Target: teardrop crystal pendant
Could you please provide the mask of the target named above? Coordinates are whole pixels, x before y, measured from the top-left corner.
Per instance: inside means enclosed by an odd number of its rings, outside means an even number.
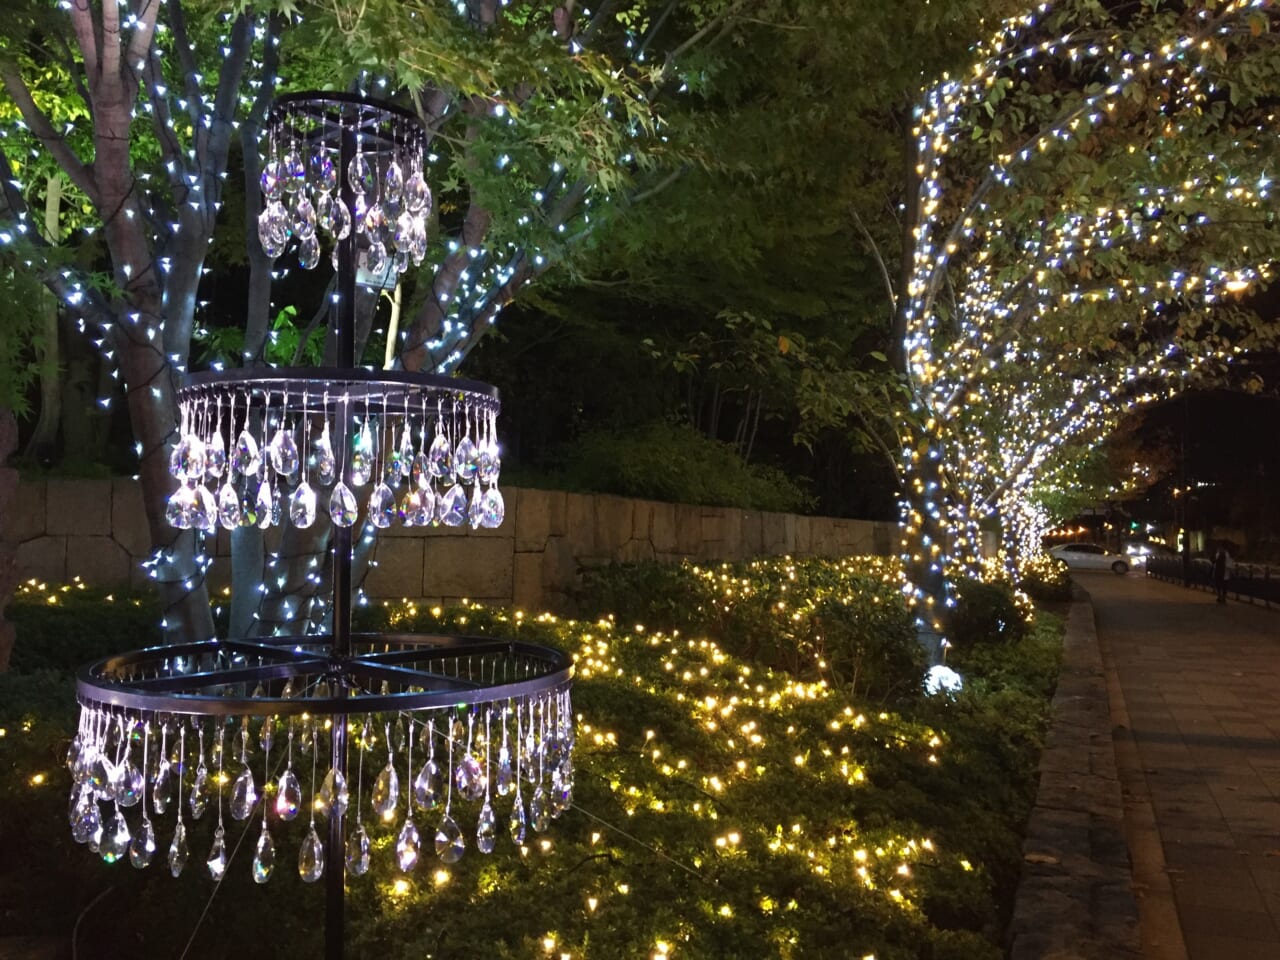
[[[530,802],[530,812],[533,829],[540,833],[545,831],[549,825],[548,807],[546,793],[541,783],[539,783]]]
[[[297,472],[299,464],[299,455],[292,431],[281,427],[276,433],[269,444],[268,451],[271,464],[276,473],[285,476],[291,476]]]
[[[129,857],[131,865],[137,869],[144,869],[151,863],[157,847],[154,827],[150,819],[144,817],[139,831],[131,838],[129,846]]]
[[[294,230],[296,235],[303,240],[315,237],[317,219],[315,209],[308,197],[302,196],[298,200],[294,208]]]
[[[232,456],[231,465],[234,471],[245,477],[254,475],[260,470],[261,462],[258,441],[246,430],[239,435]]]
[[[298,869],[300,877],[304,882],[311,883],[318,881],[324,875],[325,860],[324,848],[313,824],[299,849],[298,862]]]
[[[400,869],[407,873],[412,871],[417,865],[420,854],[420,837],[419,832],[412,819],[406,819],[397,837],[395,848],[397,863]]]
[[[279,818],[286,821],[291,821],[297,816],[302,802],[302,793],[300,780],[290,767],[284,771],[278,779],[275,806],[276,813]]]
[[[465,491],[460,484],[455,484],[438,500],[437,511],[438,519],[447,526],[461,526],[466,520],[468,501]]]
[[[472,754],[468,754],[457,764],[454,774],[454,785],[465,800],[472,801],[478,800],[484,795],[486,782],[485,771],[477,759]]]
[[[478,478],[485,483],[492,484],[497,480],[500,473],[501,463],[500,454],[497,444],[490,440],[480,446],[477,474]]]
[[[326,775],[317,796],[316,809],[326,817],[330,816],[332,810],[336,810],[339,816],[344,815],[347,809],[349,801],[349,792],[345,777],[335,769],[331,768]]]
[[[459,443],[454,453],[454,468],[459,481],[469,484],[475,480],[478,470],[478,451],[473,441],[468,437],[464,437]]]
[[[438,765],[432,760],[428,760],[414,779],[413,788],[414,799],[419,807],[426,811],[434,810],[441,802],[441,785]]]
[[[460,829],[454,820],[446,814],[440,824],[435,837],[435,850],[438,856],[444,863],[451,864],[456,863],[463,855],[465,851],[465,840]]]
[[[400,520],[405,527],[419,526],[422,513],[422,497],[421,492],[415,489],[410,489],[401,500],[397,513]]]
[[[322,224],[333,240],[338,241],[346,238],[350,235],[352,220],[351,212],[346,203],[340,197],[335,197],[325,212],[327,215],[322,217]]]
[[[72,831],[74,840],[79,843],[87,843],[101,828],[100,813],[98,805],[91,790],[87,790],[82,792],[74,808],[72,816]]]
[[[495,787],[499,796],[505,797],[514,789],[514,778],[509,749],[503,745],[499,751],[498,768]]]
[[[317,508],[316,492],[304,479],[289,497],[289,515],[291,523],[299,529],[305,529],[311,526],[315,521]]]
[[[173,782],[169,760],[165,759],[159,762],[153,781],[151,794],[153,811],[158,815],[163,815],[166,811],[172,798],[173,788]]]
[[[371,844],[370,839],[362,823],[359,823],[356,828],[347,839],[345,850],[345,861],[348,872],[356,876],[364,875],[369,870]]]
[[[275,847],[265,822],[258,839],[252,864],[252,873],[255,883],[260,884],[266,883],[272,874],[275,863]]]
[[[301,157],[295,149],[291,148],[283,159],[283,185],[285,190],[290,193],[297,193],[303,189],[306,179],[306,168]]]
[[[218,496],[218,516],[220,525],[225,529],[230,530],[234,529],[240,524],[241,512],[239,496],[230,482],[225,482],[220,489]]]
[[[317,237],[313,231],[310,236],[300,239],[298,246],[298,262],[300,267],[305,270],[312,270],[318,265],[321,259],[321,248]]]
[[[221,478],[225,473],[227,462],[227,457],[225,445],[220,429],[213,436],[206,448],[206,475],[212,479]]]
[[[266,208],[258,216],[257,226],[258,236],[262,250],[268,258],[274,259],[283,254],[287,242],[279,238],[275,228],[273,215],[270,208]]]
[[[368,484],[372,476],[374,467],[374,448],[372,435],[368,421],[366,420],[353,446],[351,457],[351,476],[353,484],[358,487]]]
[[[99,853],[103,860],[109,864],[117,862],[127,854],[131,838],[126,822],[122,813],[118,809],[105,829],[100,842]]]
[[[215,881],[219,881],[225,873],[228,860],[223,828],[219,826],[215,831],[213,842],[206,860],[206,865],[211,877]]]
[[[282,194],[284,173],[281,163],[277,160],[272,160],[264,165],[260,177],[260,187],[263,193],[268,200],[278,199]]]
[[[195,515],[193,519],[193,527],[208,533],[215,533],[220,523],[220,514],[216,499],[210,490],[204,486],[198,486],[196,491],[197,495],[197,506]]]
[[[176,878],[181,874],[189,857],[189,851],[185,824],[180,818],[176,825],[167,857],[167,862],[172,876]]]
[[[334,525],[341,527],[351,527],[358,517],[356,500],[353,494],[343,481],[339,481],[335,486],[330,497],[329,506],[330,517]]]
[[[393,158],[388,164],[384,173],[382,197],[384,201],[394,204],[399,203],[403,196],[405,184],[403,169]]]
[[[520,845],[525,842],[526,834],[526,816],[522,799],[518,795],[508,823],[509,833],[514,843]]]
[[[481,526],[483,519],[483,497],[480,485],[476,484],[473,488],[472,495],[468,506],[467,517],[469,523],[472,529],[477,529]]]
[[[505,504],[503,496],[495,485],[486,490],[482,500],[480,526],[490,529],[495,529],[501,526],[505,518]]]
[[[194,489],[184,484],[170,496],[166,504],[165,514],[166,522],[171,526],[177,529],[190,529],[193,525],[194,514],[198,505],[196,499]]]
[[[415,171],[409,178],[405,186],[405,203],[409,210],[416,214],[427,215],[430,211],[432,199],[430,190],[421,172]]]
[[[195,772],[193,785],[189,798],[189,805],[193,819],[199,820],[207,808],[210,798],[210,791],[207,770],[202,762]]]
[[[261,529],[271,528],[273,521],[274,492],[270,481],[264,480],[259,484],[255,500],[255,511],[257,518],[257,526]]]
[[[115,800],[123,807],[131,807],[137,804],[143,795],[144,779],[142,772],[131,760],[126,759],[117,769],[115,784]]]
[[[368,508],[368,521],[380,530],[390,527],[396,515],[396,504],[394,494],[390,488],[384,483],[379,483],[374,489],[370,497]]]
[[[428,463],[428,469],[431,476],[440,479],[452,475],[453,469],[453,452],[446,435],[438,432],[427,453]]]
[[[74,773],[79,762],[81,754],[82,742],[80,735],[76,734],[73,738],[69,745],[66,753],[64,762],[68,770]]]
[[[257,802],[256,785],[251,770],[246,765],[234,782],[231,793],[230,806],[230,813],[234,820],[241,821],[246,820],[252,812]]]
[[[375,781],[372,792],[372,805],[375,812],[384,819],[390,819],[398,805],[399,793],[399,783],[398,774],[389,760],[387,764],[380,772]]]
[[[270,751],[274,745],[277,722],[271,717],[265,717],[259,731],[259,745],[265,751]],[[253,697],[263,697],[265,693],[260,682],[253,692]]]
[[[375,276],[379,276],[385,273],[389,265],[389,254],[384,244],[380,241],[375,241],[370,247],[367,253],[367,259],[366,266],[368,271]]]
[[[347,172],[349,184],[353,192],[360,194],[365,194],[373,192],[376,186],[375,174],[368,161],[362,153],[357,153],[349,163]]]
[[[331,192],[337,188],[338,172],[332,158],[328,152],[323,151],[312,154],[310,161],[310,176],[315,188],[323,193]]]
[[[205,443],[199,437],[190,435],[182,437],[175,451],[181,477],[198,481],[203,479],[207,468],[207,456]]]
[[[315,446],[315,476],[319,483],[326,486],[334,481],[336,474],[336,460],[331,441],[329,423],[325,421],[320,437]]]
[[[477,848],[481,853],[489,854],[494,851],[496,836],[496,819],[491,804],[486,800],[480,812],[477,825],[476,842]]]

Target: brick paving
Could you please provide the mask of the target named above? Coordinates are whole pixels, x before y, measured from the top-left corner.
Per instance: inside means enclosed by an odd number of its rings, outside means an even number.
[[[1143,949],[1146,960],[1280,960],[1280,613],[1238,603],[1216,604],[1212,595],[1138,575],[1082,574],[1075,579],[1092,597],[1099,640],[1111,679],[1111,707],[1128,837],[1140,906]]]

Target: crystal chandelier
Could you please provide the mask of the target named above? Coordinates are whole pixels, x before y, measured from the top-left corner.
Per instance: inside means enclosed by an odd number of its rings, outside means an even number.
[[[73,835],[110,863],[127,860],[139,870],[161,862],[176,877],[193,866],[219,881],[233,867],[226,830],[241,821],[257,835],[249,870],[264,885],[292,859],[303,882],[326,882],[326,957],[342,957],[345,875],[363,876],[383,845],[395,869],[408,873],[432,855],[451,865],[471,849],[490,855],[507,835],[518,847],[572,804],[574,724],[569,692],[574,667],[565,653],[529,643],[494,638],[351,632],[353,529],[362,517],[370,535],[392,526],[498,527],[505,516],[497,435],[498,393],[488,384],[437,375],[358,369],[354,352],[355,285],[389,283],[425,255],[431,195],[421,172],[425,137],[415,117],[391,105],[340,94],[298,94],[276,101],[267,136],[258,240],[272,258],[296,242],[299,262],[308,269],[319,263],[321,235],[332,244],[338,283],[332,333],[337,362],[332,368],[244,369],[191,374],[178,389],[180,420],[168,467],[177,484],[165,510],[169,524],[207,537],[242,527],[327,527],[332,555],[330,633],[208,640],[123,653],[83,667],[78,677],[79,727],[66,758],[74,780],[67,811]]]

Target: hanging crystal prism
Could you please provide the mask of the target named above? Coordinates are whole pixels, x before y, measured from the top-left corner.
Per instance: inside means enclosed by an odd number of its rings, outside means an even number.
[[[299,848],[298,863],[299,875],[304,882],[311,883],[318,881],[324,875],[325,859],[324,847],[313,823]]]
[[[539,783],[530,802],[530,812],[533,829],[539,833],[545,832],[549,824],[546,794],[543,785]]]
[[[181,874],[189,857],[189,851],[186,833],[186,827],[180,817],[176,824],[173,836],[167,857],[167,862],[172,876],[176,878]]]
[[[486,778],[484,769],[478,760],[469,753],[457,764],[454,774],[454,785],[465,800],[472,801],[480,799],[484,794],[486,783]]]
[[[287,821],[293,820],[297,815],[300,809],[302,801],[302,788],[298,777],[291,768],[287,768],[279,777],[275,805],[277,816],[281,819]]]
[[[329,510],[332,522],[339,527],[351,527],[355,522],[358,515],[356,501],[354,495],[341,479],[335,486],[330,497]]]
[[[321,435],[315,446],[315,476],[320,484],[326,486],[332,483],[336,475],[336,461],[330,437],[330,427],[327,419],[322,429]]]
[[[348,181],[352,191],[358,194],[366,194],[374,192],[376,188],[376,177],[374,171],[363,153],[357,153],[348,164]]]
[[[275,847],[265,821],[258,839],[252,864],[252,873],[255,883],[262,884],[266,883],[272,874],[275,863]]]
[[[396,515],[396,503],[393,491],[384,483],[379,483],[374,489],[370,497],[368,508],[368,518],[370,523],[381,529],[388,528],[392,523]]]
[[[142,772],[131,760],[126,757],[123,763],[117,767],[114,783],[114,799],[123,807],[131,807],[137,804],[142,796],[144,787],[144,778]]]
[[[351,476],[353,484],[358,487],[368,484],[373,475],[374,465],[374,443],[368,420],[366,420],[362,426],[353,447],[351,455]]]
[[[137,869],[145,869],[151,862],[157,848],[154,826],[149,818],[144,817],[139,832],[131,838],[129,846],[129,857],[131,865]]]
[[[246,428],[240,435],[233,451],[231,464],[233,469],[242,476],[249,477],[257,474],[261,466],[259,447],[257,441]]]
[[[482,853],[489,854],[493,852],[495,846],[496,832],[496,818],[490,803],[487,799],[482,807],[478,818],[476,838],[477,849]]]
[[[505,504],[503,496],[496,486],[491,486],[484,494],[481,501],[481,510],[480,525],[489,529],[495,529],[501,526],[505,518]]]
[[[189,805],[193,819],[199,820],[207,808],[211,795],[208,780],[208,773],[202,758],[195,772],[193,785],[189,798]]]
[[[379,774],[374,783],[372,794],[372,805],[375,812],[384,819],[389,819],[394,812],[398,804],[399,794],[399,780],[398,775],[390,759],[387,764]]]
[[[456,476],[460,482],[469,484],[475,480],[478,469],[478,451],[474,443],[469,436],[464,436],[457,446],[453,459]]]
[[[420,854],[420,834],[412,818],[407,818],[398,834],[395,846],[396,859],[399,867],[403,872],[411,872],[417,865]]]
[[[219,882],[225,873],[228,860],[223,828],[219,826],[215,831],[214,840],[206,860],[206,865],[212,879]]]
[[[441,801],[441,786],[438,766],[433,759],[429,759],[423,766],[414,781],[413,787],[415,800],[420,808],[427,811],[435,809]]]
[[[259,484],[255,500],[255,514],[257,518],[257,526],[261,529],[267,529],[272,526],[273,516],[274,494],[271,481],[264,480]]]
[[[498,768],[495,787],[499,796],[506,796],[512,791],[514,784],[514,779],[509,749],[505,744],[499,749]]]
[[[246,765],[233,783],[230,802],[230,812],[233,819],[240,821],[247,819],[256,805],[258,797],[256,791],[256,787],[251,770]]]
[[[451,476],[453,471],[453,450],[446,435],[441,432],[436,435],[428,451],[428,469],[431,476],[440,479]]]
[[[338,770],[331,768],[325,776],[318,795],[315,809],[327,818],[335,808],[339,816],[345,815],[349,802],[349,792],[345,777]]]
[[[152,806],[155,813],[160,816],[165,813],[172,798],[173,788],[173,780],[171,774],[171,766],[167,757],[159,762],[152,784]]]
[[[317,509],[317,500],[315,490],[304,479],[289,497],[289,513],[291,524],[300,529],[305,529],[311,526],[315,521]]]
[[[510,836],[515,844],[520,845],[525,842],[527,821],[522,798],[517,795],[509,821],[508,825]]]
[[[268,447],[268,454],[272,468],[281,476],[291,476],[298,471],[299,463],[299,455],[292,431],[281,426],[274,435]]]
[[[269,200],[279,199],[283,193],[284,172],[281,163],[277,160],[271,159],[263,167],[260,177],[260,186],[263,194]]]
[[[446,864],[456,863],[463,855],[465,851],[465,839],[460,829],[452,817],[446,814],[439,825],[435,838],[435,850],[439,858]]]
[[[109,824],[105,827],[99,848],[99,854],[105,862],[109,864],[117,862],[127,854],[131,838],[126,822],[122,813],[117,809]]]
[[[206,449],[206,475],[211,479],[219,479],[224,475],[227,464],[227,457],[225,445],[220,429],[213,436]]]
[[[218,496],[218,517],[220,525],[225,529],[230,530],[235,528],[240,524],[241,516],[240,499],[235,489],[230,482],[225,482],[220,489]]]
[[[472,493],[467,512],[467,518],[472,529],[477,529],[482,525],[484,515],[483,497],[480,484],[473,485]]]
[[[437,518],[447,526],[460,526],[466,521],[468,502],[465,491],[460,484],[454,484],[447,492],[440,497],[437,506]]]
[[[370,860],[371,841],[363,825],[360,822],[348,838],[345,848],[345,860],[347,869],[352,875],[361,876],[368,872]]]
[[[74,809],[72,824],[73,837],[77,843],[87,843],[101,829],[100,812],[91,790],[84,790],[81,794]]]
[[[313,231],[310,236],[300,239],[298,246],[298,265],[305,270],[311,270],[318,266],[321,259],[321,248],[318,239]]]

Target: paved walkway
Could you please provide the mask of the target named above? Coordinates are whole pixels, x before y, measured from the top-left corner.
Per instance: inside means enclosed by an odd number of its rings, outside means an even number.
[[[1083,574],[1076,579],[1091,595],[1109,682],[1118,766],[1125,800],[1125,820],[1140,907],[1144,956],[1149,960],[1280,960],[1280,613],[1238,603],[1216,604],[1212,595],[1134,575]]]

